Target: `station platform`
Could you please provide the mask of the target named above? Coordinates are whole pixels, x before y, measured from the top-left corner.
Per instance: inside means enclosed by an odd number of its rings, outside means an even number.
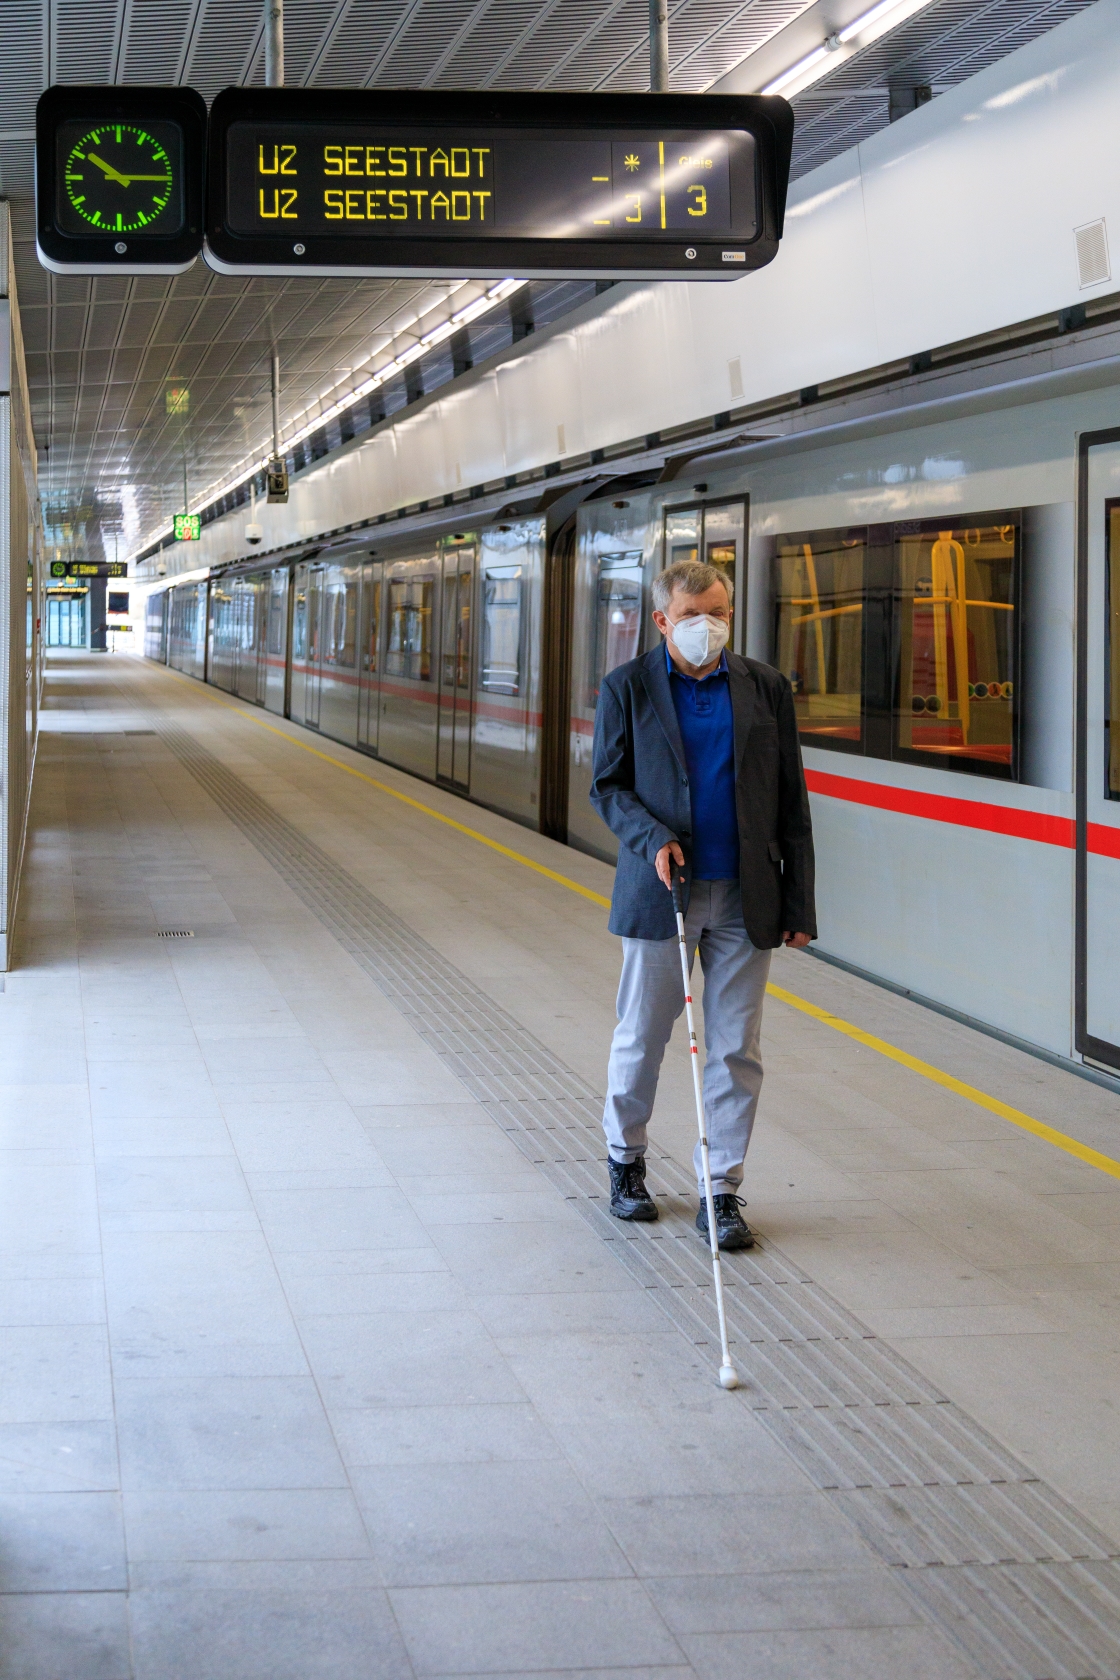
[[[1120,1166],[1120,1096],[803,954],[776,954],[764,1033],[766,1078],[744,1191],[760,1247],[727,1261],[730,1322],[744,1387],[722,1392],[707,1253],[694,1234],[691,1079],[680,1035],[670,1048],[655,1117],[658,1226],[631,1229],[608,1218],[599,1116],[620,953],[605,924],[610,868],[355,752],[140,660],[71,652],[51,655],[16,962],[0,997],[0,1624],[0,1680],[392,1680],[522,1675],[631,1680],[1056,1680],[1120,1674]]]

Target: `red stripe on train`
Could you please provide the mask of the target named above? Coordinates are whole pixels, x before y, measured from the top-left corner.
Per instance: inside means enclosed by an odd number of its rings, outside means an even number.
[[[807,768],[806,779],[810,791],[862,805],[941,822],[1071,848],[1075,844],[1073,819],[983,802],[869,782]]]
[[[1069,818],[926,792],[884,785],[806,768],[807,786],[815,793],[879,809],[1068,848],[1075,845],[1075,823]],[[1088,851],[1097,855],[1120,859],[1120,828],[1091,822],[1088,826]]]
[[[1098,824],[1089,823],[1088,828],[1088,850],[1092,853],[1103,856],[1120,859],[1120,829]]]

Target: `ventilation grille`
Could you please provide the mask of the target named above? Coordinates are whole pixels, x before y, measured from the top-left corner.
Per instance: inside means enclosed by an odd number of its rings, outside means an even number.
[[[1105,219],[1101,219],[1074,229],[1074,235],[1076,246],[1080,287],[1085,288],[1110,280],[1110,270]]]
[[[176,929],[158,930],[157,937],[164,939],[182,939],[195,937],[193,930]]]

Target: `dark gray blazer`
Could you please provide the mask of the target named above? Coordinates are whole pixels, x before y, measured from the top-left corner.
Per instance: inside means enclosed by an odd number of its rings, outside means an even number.
[[[691,808],[686,759],[672,695],[663,642],[651,651],[607,674],[601,689],[596,714],[591,802],[621,843],[609,922],[611,932],[633,938],[668,939],[677,932],[671,897],[655,873],[656,852],[674,840],[682,846],[691,883]],[[741,854],[740,880],[744,925],[756,948],[779,947],[784,930],[816,934],[811,820],[790,683],[777,669],[727,652],[737,770],[736,795]]]

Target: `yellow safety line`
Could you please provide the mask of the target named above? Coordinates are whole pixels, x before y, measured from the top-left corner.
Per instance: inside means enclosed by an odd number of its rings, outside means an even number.
[[[1120,1180],[1120,1163],[1052,1127],[921,1060],[782,987],[769,982],[766,993],[789,1006],[1056,1147],[1095,1168]],[[510,859],[567,888],[591,902],[609,908],[610,900],[564,875],[405,794],[268,723],[254,713],[221,699],[205,686],[201,690],[210,699],[303,750]]]
[[[1116,1178],[1120,1178],[1120,1163],[1017,1109],[919,1059],[822,1008],[771,983],[767,988],[768,993],[789,1006],[911,1070],[1090,1165]]]

